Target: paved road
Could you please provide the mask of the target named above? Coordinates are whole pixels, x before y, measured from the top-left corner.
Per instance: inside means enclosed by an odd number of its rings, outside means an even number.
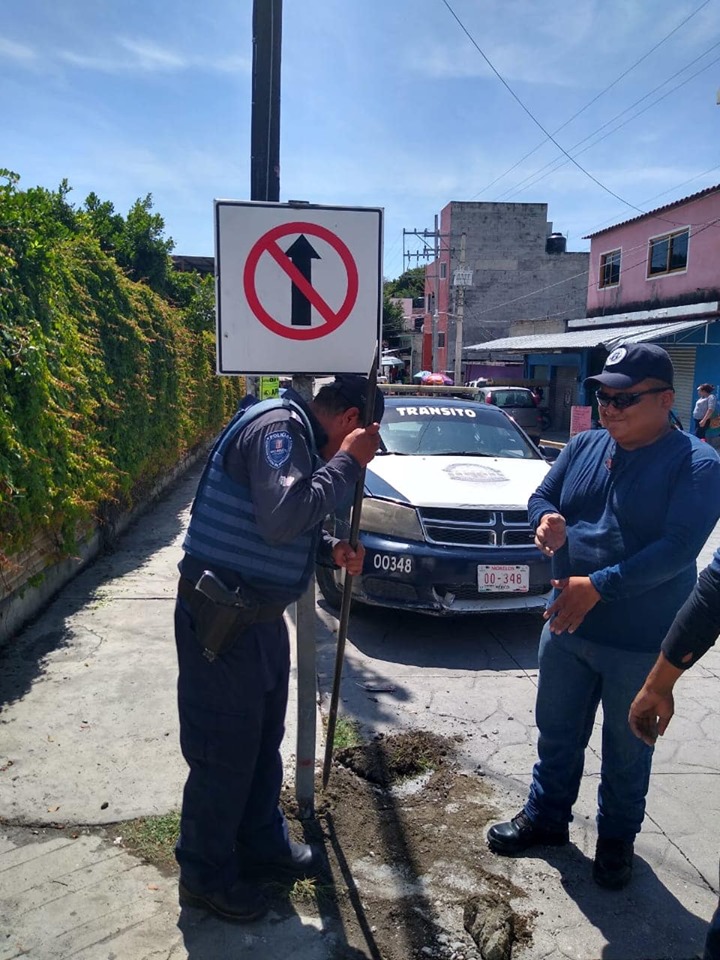
[[[55,603],[0,656],[0,960],[24,956],[39,960],[142,960],[156,957],[205,960],[251,955],[259,960],[295,955],[300,960],[334,960],[343,933],[311,912],[272,917],[248,928],[229,927],[193,910],[177,914],[175,881],[136,861],[111,840],[74,830],[73,825],[110,823],[177,809],[185,772],[177,746],[171,618],[179,545],[199,472],[194,469],[126,535],[117,550],[72,582]],[[657,754],[647,827],[637,845],[642,864],[631,890],[608,910],[608,899],[585,880],[594,841],[592,823],[598,767],[598,734],[593,738],[573,831],[575,845],[551,859],[497,860],[497,867],[530,891],[540,911],[533,946],[516,960],[621,958],[630,960],[690,957],[699,946],[717,895],[717,853],[720,848],[719,725],[720,651],[713,651],[680,684],[677,716]],[[343,709],[370,731],[417,727],[464,735],[464,763],[483,770],[510,814],[521,804],[534,756],[533,710],[539,620],[527,614],[449,622],[370,610],[352,619],[343,689]],[[320,606],[319,667],[321,689],[326,695],[332,668],[334,620]],[[294,711],[290,708],[286,763],[292,774]],[[66,825],[46,834],[47,824]],[[720,542],[720,528],[710,542]]]

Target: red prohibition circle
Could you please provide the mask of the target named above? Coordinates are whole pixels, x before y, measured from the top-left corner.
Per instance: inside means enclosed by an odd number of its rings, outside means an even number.
[[[359,286],[357,265],[349,249],[339,237],[321,225],[300,221],[278,225],[261,236],[251,249],[244,268],[243,279],[245,294],[251,311],[266,328],[286,338],[297,340],[312,340],[325,336],[337,329],[348,317],[356,302]],[[344,265],[347,277],[347,293],[338,311],[334,311],[305,279],[277,243],[279,238],[294,233],[308,234],[322,239],[335,250]],[[292,328],[280,323],[267,312],[260,302],[255,282],[258,263],[264,252],[273,257],[280,267],[299,288],[324,320],[325,324],[308,329]]]

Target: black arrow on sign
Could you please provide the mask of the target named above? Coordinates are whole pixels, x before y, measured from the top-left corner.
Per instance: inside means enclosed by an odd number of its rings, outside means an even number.
[[[311,259],[322,259],[307,239],[302,233],[285,252],[293,264],[307,282],[312,286],[311,273]],[[291,326],[311,326],[311,304],[303,292],[293,283],[292,288],[291,311]]]

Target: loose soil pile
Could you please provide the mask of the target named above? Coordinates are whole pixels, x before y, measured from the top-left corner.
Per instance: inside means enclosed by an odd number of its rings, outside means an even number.
[[[493,863],[484,840],[487,825],[498,817],[491,793],[481,777],[459,773],[453,761],[455,743],[427,732],[418,731],[394,736],[378,736],[370,743],[337,751],[327,790],[317,792],[316,819],[310,823],[298,821],[293,796],[282,798],[295,837],[323,843],[328,855],[332,885],[320,885],[316,891],[320,911],[341,925],[347,945],[337,954],[337,960],[413,960],[420,957],[441,960],[510,960],[513,945],[531,940],[532,910],[516,913],[509,903],[525,897],[524,892],[485,868],[482,862]]]

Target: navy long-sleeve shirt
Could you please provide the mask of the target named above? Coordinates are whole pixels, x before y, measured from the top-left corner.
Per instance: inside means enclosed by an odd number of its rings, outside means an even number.
[[[720,547],[716,552],[709,566],[703,570],[694,589],[678,613],[662,643],[662,650],[666,658],[678,669],[687,669],[700,659],[715,642],[720,632]]]
[[[602,599],[586,616],[577,632],[583,637],[605,645],[632,650],[657,650],[676,614],[696,582],[696,557],[720,515],[720,460],[713,449],[687,434],[673,429],[653,444],[631,451],[623,449],[604,431],[587,431],[571,439],[528,504],[530,523],[536,528],[544,514],[558,512],[567,520],[567,549],[562,567],[555,566],[555,576],[588,576]]]
[[[313,456],[306,426],[300,416],[294,411],[279,407],[263,414],[243,427],[225,455],[225,468],[233,480],[250,489],[260,535],[269,543],[290,542],[303,532],[317,528],[329,513],[351,500],[361,469],[359,462],[350,454],[340,450],[327,462]],[[339,540],[319,530],[317,555],[308,555],[305,576],[309,577],[316,560],[332,566],[331,549]],[[284,394],[302,407],[311,425],[316,450],[322,449],[328,437],[310,408],[294,390]],[[182,575],[196,581],[207,565],[186,553],[179,564]],[[240,575],[224,566],[213,570],[230,589],[242,584]],[[280,464],[269,453],[276,437],[281,438],[287,454]],[[263,591],[269,599],[286,599],[287,589],[266,587]]]

